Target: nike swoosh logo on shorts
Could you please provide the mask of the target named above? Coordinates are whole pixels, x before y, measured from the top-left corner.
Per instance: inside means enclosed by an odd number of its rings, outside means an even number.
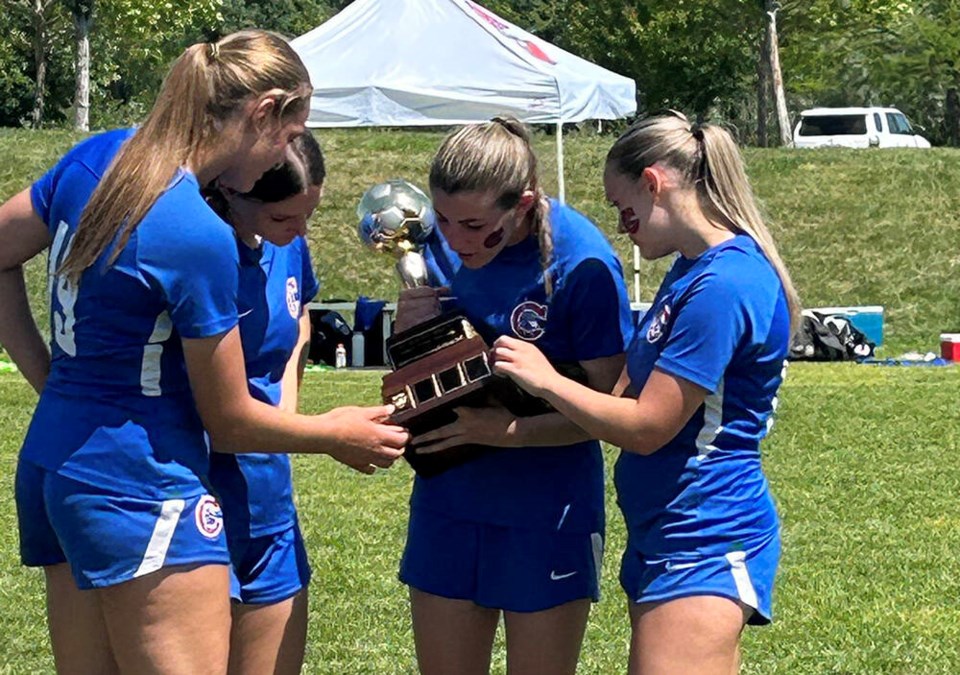
[[[577,571],[573,571],[568,573],[561,574],[557,574],[556,571],[551,571],[550,575],[550,579],[554,581],[562,580],[573,576],[577,574]]]
[[[666,562],[666,571],[673,571],[693,568],[699,564],[698,562],[678,563]]]
[[[242,318],[250,314],[255,310],[251,309],[250,309],[246,311],[238,314],[238,318]]]

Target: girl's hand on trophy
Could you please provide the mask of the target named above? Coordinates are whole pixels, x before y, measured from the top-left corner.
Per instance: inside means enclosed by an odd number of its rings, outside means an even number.
[[[405,428],[392,424],[389,420],[394,411],[394,405],[369,407],[348,406],[337,408],[320,416],[330,427],[331,445],[326,448],[326,453],[338,461],[360,472],[370,474],[378,468],[389,468],[401,455],[410,438],[410,434]]]
[[[440,298],[449,294],[449,289],[445,287],[437,288],[426,286],[401,290],[397,305],[394,332],[401,332],[420,324],[441,314],[441,307]]]
[[[465,407],[458,407],[453,410],[457,415],[457,420],[449,424],[413,437],[411,444],[419,454],[428,454],[467,444],[478,444],[501,447],[517,447],[515,416],[502,406],[492,406],[479,408]]]
[[[496,340],[490,353],[493,359],[493,373],[510,377],[517,385],[534,396],[543,397],[550,390],[552,381],[560,376],[541,351],[530,342],[506,336],[502,336]]]

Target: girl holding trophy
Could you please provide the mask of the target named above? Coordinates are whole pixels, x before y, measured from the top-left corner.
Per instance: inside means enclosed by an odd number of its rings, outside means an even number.
[[[760,216],[736,146],[728,131],[712,125],[692,125],[680,114],[667,114],[642,120],[625,132],[609,150],[604,178],[607,197],[620,214],[620,227],[650,260],[679,252],[626,355],[629,386],[624,397],[593,391],[559,375],[533,344],[505,336],[495,344],[495,370],[512,378],[532,395],[544,397],[585,432],[623,448],[616,469],[616,488],[629,534],[619,577],[628,598],[632,633],[628,673],[691,673],[725,675],[738,671],[739,637],[746,623],[765,624],[771,620],[771,595],[780,552],[779,521],[760,462],[759,444],[770,426],[799,303],[787,271]]]
[[[413,439],[419,452],[438,452],[470,442],[501,448],[428,478],[416,477],[413,490],[408,535],[399,575],[410,591],[417,656],[422,673],[488,673],[494,636],[501,614],[505,622],[508,667],[512,675],[575,672],[591,602],[598,598],[604,527],[604,478],[599,443],[557,413],[518,418],[503,408],[457,408],[457,421]],[[449,282],[453,303],[489,343],[505,334],[537,345],[556,362],[581,363],[593,390],[611,392],[622,369],[632,325],[629,304],[618,258],[599,230],[581,214],[546,197],[539,187],[536,162],[526,129],[514,119],[499,119],[462,128],[446,138],[432,163],[430,185],[439,231],[458,259]],[[411,325],[423,306],[435,304],[437,292],[421,288],[402,293],[397,324]]]

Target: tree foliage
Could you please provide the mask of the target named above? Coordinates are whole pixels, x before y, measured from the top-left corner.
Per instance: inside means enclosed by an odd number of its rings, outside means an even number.
[[[889,32],[879,36],[870,51],[873,66],[867,72],[866,85],[882,101],[891,101],[903,108],[914,120],[922,125],[935,142],[957,144],[956,110],[952,121],[947,110],[947,99],[952,89],[954,97],[960,86],[960,0],[934,0],[921,3],[914,12],[902,16]]]
[[[901,0],[791,0],[784,3],[781,22],[782,33],[781,38],[782,57],[789,66],[789,91],[797,108],[812,105],[862,105],[874,103],[867,80],[875,62],[872,45],[912,12],[914,3]]]
[[[244,28],[257,27],[269,29],[290,37],[295,37],[308,31],[325,21],[349,4],[349,0],[332,1],[328,0],[235,0],[224,3],[223,21],[218,30],[223,34]]]
[[[30,123],[35,101],[37,76],[36,51],[39,31],[40,46],[46,59],[47,71],[44,78],[45,98],[54,102],[53,106],[47,106],[47,116],[58,122],[62,120],[69,103],[73,86],[71,40],[72,29],[68,10],[63,3],[49,0],[43,3],[43,24],[38,31],[35,0],[0,0],[0,47],[0,125],[17,126]],[[66,47],[57,49],[58,44]]]
[[[92,75],[93,125],[99,127],[135,122],[140,119],[152,100],[169,64],[191,43],[211,39],[222,20],[222,0],[193,0],[186,2],[155,0],[100,0],[91,41]]]
[[[743,131],[757,126],[757,83],[764,25],[764,0],[480,0],[489,9],[550,42],[636,80],[641,110],[674,107],[691,115],[729,121]],[[777,20],[783,77],[790,114],[814,105],[896,104],[925,127],[936,142],[950,138],[946,101],[960,85],[960,0],[781,0]],[[98,127],[138,120],[148,107],[170,61],[187,45],[248,27],[262,27],[295,37],[322,23],[349,4],[349,0],[98,0],[91,35],[91,125]],[[5,11],[0,16],[0,125],[18,125],[30,120],[36,75],[33,28],[28,11],[36,0],[0,0]],[[55,36],[47,41],[47,121],[54,124],[63,122],[72,102],[73,68],[70,9],[93,8],[95,0],[61,0],[49,20]]]

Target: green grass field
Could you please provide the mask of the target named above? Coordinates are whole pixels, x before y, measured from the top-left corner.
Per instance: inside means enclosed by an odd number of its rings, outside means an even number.
[[[956,368],[887,368],[867,366],[793,364],[785,384],[777,423],[764,448],[767,472],[784,521],[784,554],[775,599],[776,622],[769,628],[746,630],[743,674],[954,674],[960,671],[960,527],[956,504],[960,474],[950,467],[958,451],[960,379]],[[314,572],[306,674],[415,673],[405,589],[395,577],[403,541],[411,472],[404,463],[369,478],[318,457],[295,460],[298,502]],[[6,477],[0,500],[0,673],[14,674],[52,672],[52,662],[45,633],[41,572],[18,566],[13,490],[14,459],[35,399],[16,373],[0,373],[0,470]],[[608,497],[608,549],[603,572],[603,599],[592,612],[582,658],[581,673],[600,674],[623,672],[628,632],[624,599],[615,580],[625,533],[611,493]],[[306,376],[304,409],[314,412],[345,403],[376,401],[378,373],[326,371]],[[504,673],[502,643],[498,641],[494,672]]]
[[[813,364],[791,366],[777,423],[764,449],[767,470],[784,522],[784,554],[775,602],[776,624],[746,631],[743,673],[918,674],[960,672],[960,520],[955,514],[960,473],[950,468],[958,446],[960,379],[956,368],[895,368]],[[806,305],[881,304],[887,308],[887,355],[909,350],[935,350],[939,331],[960,330],[960,221],[960,152],[940,149],[927,152],[747,150],[748,169]],[[415,673],[405,590],[394,578],[403,541],[411,472],[404,464],[372,477],[362,477],[323,458],[297,458],[295,466],[299,506],[314,570],[306,673]],[[325,297],[396,296],[391,262],[363,250],[355,240],[353,207],[364,188],[383,179],[402,176],[423,185],[438,133],[367,130],[317,132],[328,156],[327,197],[313,221],[310,238]],[[0,374],[0,513],[0,675],[52,672],[40,572],[19,567],[13,493],[16,454],[36,399],[17,373]],[[594,608],[584,648],[581,673],[622,672],[628,632],[624,602],[616,582],[624,528],[610,493],[603,601]],[[0,130],[0,200],[7,198],[41,174],[78,136],[70,133]],[[568,200],[614,237],[615,214],[605,206],[599,176],[609,138],[585,134],[568,137],[566,147]],[[304,409],[313,413],[346,403],[375,402],[378,390],[377,373],[324,371],[307,375]],[[44,324],[42,260],[28,265],[28,279],[38,318]],[[552,137],[537,136],[547,190],[556,185]],[[649,299],[666,266],[662,262],[643,265],[643,297]],[[614,240],[629,269],[633,255],[624,239]],[[498,642],[494,672],[503,672],[502,643]]]
[[[956,293],[960,264],[960,151],[954,149],[861,151],[838,149],[812,151],[749,149],[745,152],[749,173],[806,306],[841,305],[883,305],[886,309],[887,355],[896,355],[908,350],[935,350],[940,332],[960,330],[960,294]],[[324,199],[311,224],[310,240],[324,298],[356,298],[358,294],[393,299],[398,288],[390,259],[362,249],[355,234],[355,205],[365,189],[388,178],[403,177],[425,187],[429,164],[443,134],[389,130],[317,130],[316,134],[327,154],[328,176]],[[601,184],[602,164],[612,137],[574,133],[565,140],[565,171],[568,202],[592,218],[610,237],[621,256],[632,285],[632,248],[625,238],[615,234],[616,213],[606,205]],[[6,199],[42,174],[80,136],[60,131],[0,130],[0,200]],[[555,138],[540,134],[535,137],[545,190],[556,191]],[[642,264],[643,299],[650,300],[666,268],[666,261]],[[29,268],[38,316],[45,322],[42,297],[44,266],[36,263]]]

